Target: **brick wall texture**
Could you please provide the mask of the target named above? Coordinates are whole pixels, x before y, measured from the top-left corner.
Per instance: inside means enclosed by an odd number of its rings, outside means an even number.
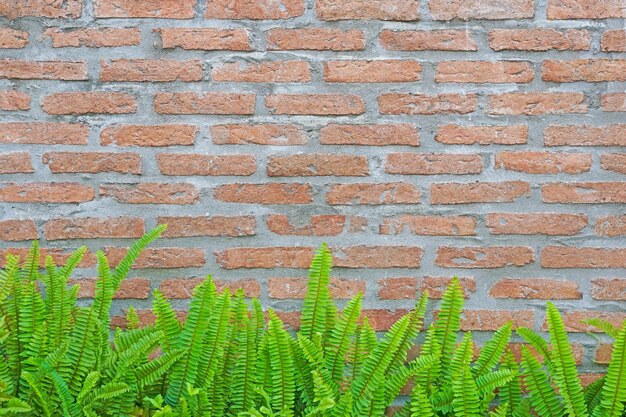
[[[116,315],[133,303],[149,321],[150,290],[158,287],[182,309],[200,277],[212,272],[220,286],[242,287],[295,325],[306,282],[306,269],[316,246],[327,241],[334,254],[333,292],[340,300],[365,291],[367,310],[377,329],[384,329],[410,306],[417,293],[427,289],[435,300],[454,274],[460,277],[468,298],[462,329],[475,331],[479,342],[508,319],[516,325],[543,329],[545,300],[554,300],[563,311],[579,356],[591,369],[607,358],[607,349],[597,350],[580,319],[598,315],[617,323],[626,318],[626,151],[626,1],[613,0],[0,0],[0,252],[24,253],[30,240],[40,238],[44,251],[62,263],[69,250],[85,243],[90,251],[77,274],[83,298],[93,293],[95,250],[102,247],[115,265],[131,241],[158,223],[168,223],[167,233],[139,261],[117,296]]]

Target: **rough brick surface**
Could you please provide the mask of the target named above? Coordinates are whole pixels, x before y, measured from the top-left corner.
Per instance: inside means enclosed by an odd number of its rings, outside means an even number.
[[[489,333],[507,320],[539,330],[545,317],[544,300],[559,299],[569,329],[579,334],[588,328],[578,321],[601,313],[617,323],[626,297],[625,255],[626,148],[626,6],[619,0],[0,0],[0,261],[8,251],[24,257],[29,239],[42,238],[45,253],[62,263],[73,249],[84,244],[90,248],[75,277],[84,287],[80,297],[92,296],[97,250],[106,246],[114,264],[141,232],[165,222],[170,227],[139,263],[140,269],[116,295],[114,308],[121,314],[128,305],[136,305],[144,322],[155,321],[150,309],[151,290],[158,288],[177,301],[182,317],[194,287],[211,273],[220,289],[242,286],[247,297],[259,297],[292,326],[300,325],[298,308],[305,284],[305,270],[317,245],[327,242],[335,257],[332,292],[343,299],[364,291],[364,308],[376,329],[386,329],[408,309],[422,290],[439,299],[452,277],[459,274],[467,301],[463,329]],[[578,363],[606,362],[607,348],[593,351],[584,333],[573,338]],[[120,314],[113,323],[125,324]],[[595,374],[584,374],[586,384]],[[520,343],[511,347],[519,355]]]

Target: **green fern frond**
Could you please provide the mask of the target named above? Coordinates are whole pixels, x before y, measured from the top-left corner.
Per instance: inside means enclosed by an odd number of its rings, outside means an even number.
[[[164,351],[170,351],[175,349],[181,328],[180,323],[177,319],[176,314],[170,303],[158,289],[155,289],[153,293],[153,311],[155,315],[155,325],[164,335],[162,343]]]
[[[478,378],[487,373],[490,373],[499,363],[509,342],[512,331],[512,323],[509,322],[498,329],[491,338],[484,346],[480,353],[472,370],[474,377]]]
[[[410,417],[434,417],[432,406],[428,397],[424,389],[419,385],[415,385],[412,391],[410,402]]]
[[[561,417],[563,413],[561,401],[551,385],[548,376],[543,370],[540,363],[527,347],[523,345],[522,350],[522,356],[523,378],[529,393],[531,403],[536,413],[541,417]]]
[[[329,283],[332,264],[332,256],[327,246],[324,243],[315,253],[309,271],[308,286],[306,294],[304,299],[302,311],[300,333],[310,339],[317,333],[324,335],[326,332],[326,323],[328,319],[327,312],[330,302]]]
[[[516,329],[516,333],[521,337],[534,348],[536,349],[538,353],[542,355],[544,362],[551,371],[552,367],[551,356],[551,351],[548,342],[542,337],[531,329],[521,327]]]
[[[585,387],[584,386],[585,400],[589,413],[592,415],[597,406],[598,407],[601,401],[602,397],[602,389],[604,385],[605,379],[605,375],[592,383]]]
[[[343,377],[345,365],[345,357],[356,331],[359,318],[361,313],[362,296],[360,293],[347,303],[347,305],[332,331],[328,340],[325,344],[326,352],[326,367],[329,371],[332,379],[338,384]]]
[[[618,337],[620,329],[615,326],[611,323],[605,320],[598,318],[591,318],[580,321],[584,323],[595,327],[601,330],[608,335],[614,339]]]
[[[272,378],[273,384],[271,396],[271,400],[272,410],[286,417],[293,415],[293,410],[295,397],[294,364],[289,341],[290,337],[279,318],[270,310],[269,316],[268,335],[268,342],[269,360],[272,371]]]
[[[600,405],[594,413],[594,416],[601,417],[621,417],[625,406],[626,398],[626,320],[613,343],[611,358],[602,390],[602,397]]]
[[[452,383],[453,399],[452,404],[454,411],[456,417],[479,417],[480,402],[478,388],[470,370],[470,364],[473,354],[473,348],[470,331],[464,337],[453,357],[451,363]]]
[[[457,333],[460,328],[461,318],[464,302],[464,294],[458,278],[454,277],[444,293],[441,302],[441,307],[434,325],[435,329],[434,336],[437,340],[437,344],[441,347],[440,355],[441,365],[441,369],[446,370],[450,364],[457,340]]]
[[[133,264],[145,247],[160,236],[166,230],[166,225],[159,225],[145,234],[133,243],[122,260],[118,263],[112,276],[112,279],[114,292],[117,291],[122,280],[126,278]]]
[[[497,409],[489,413],[489,417],[507,417],[509,408],[509,404],[507,403],[503,403],[505,404],[500,405]]]

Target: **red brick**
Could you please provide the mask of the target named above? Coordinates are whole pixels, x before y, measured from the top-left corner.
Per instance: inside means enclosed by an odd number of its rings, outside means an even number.
[[[514,329],[521,327],[534,328],[534,312],[531,310],[469,310],[465,309],[462,314],[461,331],[495,331],[507,323],[511,321]]]
[[[498,152],[495,158],[495,168],[509,171],[522,172],[532,174],[557,174],[561,173],[572,174],[577,174],[590,171],[592,163],[592,154],[575,153],[535,152]]]
[[[580,125],[551,125],[547,127],[544,133],[545,146],[626,146],[626,124],[615,124],[613,125],[600,126]]]
[[[626,17],[626,11],[622,0],[549,0],[548,4],[547,13],[548,19],[594,19],[617,18],[622,18]]]
[[[554,300],[582,299],[582,293],[580,292],[578,283],[572,281],[544,279],[523,278],[512,279],[508,278],[496,282],[491,288],[489,292],[489,296],[496,298],[529,299]]]
[[[208,0],[205,14],[205,18],[222,19],[250,19],[254,20],[273,19],[285,19],[300,16],[304,13],[305,7],[304,0],[283,0],[279,3],[272,0],[242,0],[235,2],[228,0]]]
[[[314,249],[310,247],[269,247],[253,248],[240,247],[236,248],[231,248],[215,252],[216,263],[225,269],[254,268],[297,268],[304,269],[308,268],[314,253]]]
[[[532,18],[534,15],[534,0],[508,0],[504,1],[480,0],[429,0],[429,7],[433,20],[451,20],[458,19],[463,20],[480,19],[493,20],[516,19]]]
[[[611,359],[612,351],[612,344],[606,343],[598,345],[595,353],[594,362],[600,364],[609,364]]]
[[[267,226],[270,231],[279,235],[300,236],[336,236],[341,234],[344,228],[346,221],[346,215],[315,215],[311,216],[308,225],[303,220],[298,218],[294,223],[290,222],[289,216],[280,214],[272,214],[267,217]]]
[[[166,224],[167,228],[162,236],[168,238],[206,236],[225,236],[234,237],[255,235],[256,220],[254,216],[222,216],[180,217],[159,216],[157,219],[157,224]]]
[[[330,61],[324,63],[323,74],[325,82],[354,83],[389,83],[410,82],[419,81],[421,77],[422,66],[416,61],[402,60],[372,60],[368,61],[350,60],[344,60],[340,61]]]
[[[608,52],[626,52],[626,30],[610,30],[603,33],[601,41],[601,50]]]
[[[368,225],[368,219],[364,217],[358,216],[348,216],[349,223],[348,230],[349,233],[358,233],[365,232]]]
[[[603,216],[598,218],[595,225],[595,232],[599,235],[611,237],[626,236],[626,215],[610,215],[608,216]]]
[[[114,145],[122,147],[137,146],[164,147],[162,146],[193,145],[199,129],[193,125],[171,125],[115,125],[103,129],[100,136],[102,145]]]
[[[280,176],[284,177],[303,176],[365,176],[369,175],[368,159],[364,156],[341,154],[296,154],[281,156],[274,155],[268,157],[267,168],[267,172],[268,176],[273,177]]]
[[[47,256],[51,256],[56,265],[64,265],[72,253],[63,249],[49,248],[40,248],[39,266],[44,269],[45,265],[45,260]],[[11,254],[19,257],[21,262],[25,261],[29,251],[29,248],[23,247],[21,248],[16,248],[0,249],[0,265],[5,268],[5,261],[6,255]],[[88,250],[77,268],[92,268],[96,266],[96,257],[91,253]]]
[[[446,93],[434,95],[418,94],[394,93],[386,93],[380,95],[378,99],[380,114],[387,114],[429,115],[442,114],[467,114],[476,111],[477,107],[477,98],[476,94],[466,94],[468,95]]]
[[[360,20],[385,20],[408,21],[414,21],[419,19],[419,0],[316,0],[316,12],[319,19],[332,21],[357,19]]]
[[[48,152],[43,154],[42,158],[42,162],[48,165],[51,173],[94,173],[113,172],[125,174],[141,174],[141,156],[136,153],[87,152]]]
[[[94,0],[95,18],[159,18],[188,19],[194,17],[195,0],[152,0],[146,1],[124,0]]]
[[[59,204],[68,203],[77,203],[91,201],[95,199],[95,192],[91,187],[76,183],[66,182],[50,183],[36,182],[22,184],[8,183],[0,185],[0,202],[27,203],[55,203]]]
[[[23,48],[29,41],[29,36],[27,32],[6,27],[0,27],[0,49],[16,49]]]
[[[30,154],[27,152],[14,152],[12,153],[0,153],[0,174],[30,173],[34,172]]]
[[[50,37],[53,48],[68,47],[91,47],[93,48],[110,47],[135,46],[140,44],[141,38],[140,28],[90,28],[68,29],[56,27],[52,27],[44,30],[42,36],[43,38]]]
[[[61,2],[51,2],[47,0],[29,0],[25,2],[20,0],[0,1],[0,16],[5,16],[9,19],[15,19],[21,17],[27,17],[66,18],[77,18],[81,16],[82,8],[82,0],[68,0]]]
[[[150,280],[143,278],[129,278],[122,281],[119,289],[114,295],[113,299],[147,299],[150,294]],[[68,285],[79,285],[78,298],[93,298],[96,290],[96,283],[97,279],[72,279],[68,280]]]
[[[385,218],[379,228],[379,233],[386,235],[397,235],[403,232],[406,226],[407,230],[416,235],[439,236],[476,236],[476,219],[470,216],[442,216],[414,215],[406,214],[398,216]]]
[[[185,248],[167,247],[160,247],[158,248],[150,248],[144,249],[133,265],[132,269],[143,269],[148,268],[152,269],[173,268],[200,267],[204,266],[205,262],[205,255],[203,249],[186,247]],[[127,248],[107,247],[105,253],[111,265],[116,266],[123,258],[127,252]]]
[[[244,29],[228,29],[206,28],[160,28],[153,30],[161,35],[162,47],[167,49],[172,48],[180,48],[186,50],[220,50],[243,51],[248,51],[252,50],[248,31]]]
[[[75,123],[49,123],[27,122],[10,122],[6,123],[0,123],[0,143],[19,144],[71,145],[86,145],[88,142],[88,129],[87,125]]]
[[[592,82],[626,81],[626,59],[580,59],[571,61],[544,60],[543,64],[542,79],[547,82],[557,82],[562,83],[583,81]]]
[[[438,266],[446,268],[499,268],[511,266],[515,266],[520,267],[534,262],[535,256],[532,248],[521,246],[502,246],[480,247],[451,247],[443,246],[437,248],[435,263]]]
[[[393,204],[419,204],[421,197],[420,191],[412,183],[396,182],[389,183],[365,183],[335,184],[331,186],[326,196],[327,203],[331,205],[370,205]]]
[[[383,30],[380,35],[380,42],[383,47],[388,50],[399,51],[428,51],[432,50],[441,51],[477,51],[478,47],[470,32],[466,30],[453,30],[445,29],[443,30],[407,30],[401,31]]]
[[[88,80],[87,66],[84,61],[34,61],[11,59],[0,59],[0,78],[17,79],[59,80],[74,81]]]
[[[419,268],[424,251],[422,248],[411,246],[348,246],[350,247],[332,248],[333,256],[334,266],[346,268]]]
[[[406,309],[366,309],[362,311],[363,316],[368,317],[370,324],[375,331],[380,332],[389,330],[397,321],[410,312],[410,310]]]
[[[606,374],[602,373],[579,373],[579,378],[583,387],[587,387],[587,386],[601,378]]]
[[[198,201],[200,195],[198,190],[194,185],[183,183],[141,183],[137,184],[102,184],[100,187],[100,195],[103,197],[111,197],[121,203],[136,204],[175,204],[179,205],[192,204]]]
[[[266,205],[275,204],[307,204],[312,202],[312,188],[310,184],[288,183],[248,184],[239,183],[241,184],[226,184],[215,187],[213,193],[215,198],[220,201],[236,203],[262,204]]]
[[[352,51],[365,49],[365,36],[362,30],[350,30],[344,31],[340,29],[328,28],[305,28],[303,29],[271,29],[267,34],[267,45],[268,50],[319,50],[342,51]]]
[[[482,173],[483,163],[482,157],[478,154],[428,154],[406,153],[391,153],[387,155],[385,165],[385,172],[392,174],[413,175],[429,175],[452,174],[456,175],[469,174],[478,174]]]
[[[585,95],[582,93],[509,93],[493,95],[489,96],[487,114],[504,115],[536,115],[553,114],[584,113],[588,113],[588,107],[585,101]]]
[[[591,295],[593,299],[600,300],[626,301],[626,279],[614,278],[599,278],[592,281]]]
[[[109,62],[102,60],[100,62],[100,82],[167,82],[178,81],[189,82],[202,80],[203,74],[202,61],[198,60],[179,61],[163,59],[116,59]]]
[[[530,197],[530,183],[522,181],[504,181],[502,182],[483,182],[461,183],[447,183],[431,184],[430,188],[431,200],[431,204],[458,204],[481,203],[498,203],[513,202],[522,197]]]
[[[273,94],[266,96],[265,101],[266,106],[271,114],[288,115],[318,115],[322,116],[331,115],[358,115],[365,112],[365,102],[360,96],[348,94]]]
[[[307,143],[307,138],[303,131],[297,126],[293,125],[265,124],[224,124],[220,125],[212,125],[210,128],[211,137],[214,144],[223,144],[242,145],[249,144],[279,146],[303,145]]]
[[[591,34],[588,30],[580,30],[570,29],[566,30],[548,29],[496,29],[489,32],[489,44],[492,49],[496,51],[509,50],[534,51],[563,50],[590,50]]]
[[[270,298],[277,299],[304,299],[307,290],[308,278],[304,277],[285,277],[281,278],[269,278],[268,283],[268,294]],[[359,293],[365,294],[366,286],[365,281],[359,280],[351,280],[331,278],[329,287],[332,299],[351,299]]]
[[[374,124],[366,125],[344,124],[329,124],[320,129],[320,143],[327,145],[349,145],[372,146],[402,145],[409,146],[419,146],[419,133],[416,127],[410,124]]]
[[[575,183],[549,183],[542,185],[542,201],[546,203],[626,203],[626,182],[577,182]]]
[[[541,256],[541,265],[545,268],[626,268],[626,249],[622,248],[602,248],[586,247],[556,246],[547,246],[542,249]]]
[[[438,128],[435,138],[437,142],[448,144],[456,144],[471,145],[473,144],[486,145],[496,144],[501,145],[507,145],[526,144],[528,141],[528,125],[477,126],[443,125]]]
[[[452,279],[451,277],[432,277],[426,276],[422,278],[403,277],[399,278],[387,278],[378,280],[379,291],[377,296],[382,300],[394,300],[409,299],[414,300],[422,293],[428,291],[429,298],[434,299],[440,299],[449,285]],[[460,283],[467,299],[470,293],[476,292],[476,283],[473,277],[458,277]]]
[[[527,83],[533,80],[534,76],[532,67],[529,62],[507,61],[488,62],[484,61],[445,61],[437,64],[435,79],[436,82],[441,83],[451,82],[458,83]]]
[[[140,238],[145,232],[145,227],[143,218],[131,217],[103,218],[75,218],[65,218],[50,220],[44,226],[44,235],[47,240],[85,239],[108,238]]]
[[[10,111],[29,110],[31,98],[28,94],[17,90],[0,90],[0,110]]]
[[[506,234],[528,235],[539,234],[551,236],[566,235],[576,235],[588,224],[588,217],[583,214],[549,213],[489,213],[486,219],[486,225],[489,229],[490,233],[495,235]]]
[[[254,113],[255,105],[255,94],[249,93],[228,93],[210,92],[206,93],[184,92],[171,93],[167,92],[160,92],[155,94],[154,99],[154,108],[157,113],[164,114],[212,114],[223,115],[227,114],[246,115],[250,115]]]
[[[45,112],[49,114],[62,115],[76,115],[100,113],[105,114],[118,114],[135,113],[137,109],[137,104],[134,96],[126,93],[102,92],[72,92],[68,93],[54,93],[45,97],[42,103],[42,107]]]
[[[308,61],[293,60],[291,61],[265,61],[257,63],[237,62],[220,64],[212,69],[212,80],[217,81],[242,82],[265,83],[283,83],[306,82],[311,81],[311,75]]]
[[[34,240],[38,239],[38,232],[36,224],[33,220],[24,220],[13,219],[9,220],[0,220],[0,240],[5,241],[17,241]]]
[[[193,294],[193,290],[205,280],[205,278],[177,278],[175,279],[166,279],[161,282],[160,289],[164,296],[170,299],[190,299]],[[233,293],[241,288],[246,297],[259,297],[261,294],[260,284],[255,279],[240,279],[232,281],[216,280],[214,282],[217,289],[220,292],[227,288]]]
[[[604,154],[600,155],[601,167],[603,170],[607,170],[621,173],[626,175],[626,153],[614,153],[612,154]]]
[[[452,277],[434,276],[425,276],[421,281],[420,288],[421,286],[421,292],[429,291],[429,298],[436,299],[442,298],[446,290],[449,286],[453,278]],[[476,280],[472,277],[457,277],[466,298],[469,298],[470,294],[476,292]]]
[[[603,111],[608,112],[626,112],[626,93],[607,93],[601,95],[601,107]]]
[[[622,326],[622,322],[626,319],[626,313],[598,311],[563,311],[562,315],[565,326],[567,332],[594,332],[599,333],[601,330],[593,326],[582,323],[583,320],[599,318],[607,321],[619,328]],[[548,327],[545,320],[542,326],[542,330],[546,331]]]
[[[256,170],[256,163],[254,155],[218,155],[196,154],[168,154],[162,153],[157,155],[157,161],[160,171],[164,175],[178,175],[187,176],[191,175],[210,176],[248,176],[253,174]]]

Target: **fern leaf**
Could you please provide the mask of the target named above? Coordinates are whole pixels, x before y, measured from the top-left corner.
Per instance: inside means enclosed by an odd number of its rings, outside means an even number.
[[[361,313],[362,296],[359,292],[347,305],[338,321],[330,334],[328,341],[325,345],[326,351],[326,367],[329,371],[332,379],[338,384],[344,375],[345,357],[357,328],[357,324]]]
[[[473,348],[471,338],[471,333],[467,333],[463,339],[452,359],[451,363],[453,399],[452,404],[454,411],[456,417],[479,417],[480,400],[477,386],[474,380],[469,366],[473,355]]]
[[[626,400],[626,320],[613,343],[611,358],[602,390],[602,397],[600,405],[594,415],[600,417],[621,417],[623,412]]]
[[[177,319],[176,314],[170,303],[158,289],[155,289],[153,293],[153,311],[155,315],[155,325],[164,335],[162,343],[164,351],[171,351],[175,348],[180,332],[180,323]]]
[[[277,316],[270,310],[270,317],[268,329],[268,343],[269,359],[272,371],[273,390],[271,399],[272,409],[282,415],[289,416],[293,416],[293,410],[295,397],[294,364],[289,342],[289,335],[283,327],[283,324]]]
[[[160,236],[166,230],[166,225],[159,225],[145,234],[133,243],[122,260],[118,264],[112,277],[113,286],[114,292],[117,291],[122,280],[126,278],[133,264],[145,247]]]
[[[531,403],[536,413],[541,417],[561,417],[563,413],[562,405],[559,398],[550,383],[548,376],[541,368],[541,364],[525,345],[522,348],[522,362],[524,381],[529,392]]]
[[[434,415],[430,401],[424,389],[419,385],[415,385],[412,391],[410,402],[410,417],[434,417]]]
[[[489,341],[485,344],[476,361],[476,366],[472,369],[474,377],[477,378],[492,371],[500,361],[509,341],[512,331],[512,323],[509,322],[498,329]]]
[[[446,370],[451,362],[457,339],[457,333],[460,328],[462,310],[464,303],[464,297],[463,290],[459,282],[458,278],[454,278],[444,293],[437,319],[434,325],[435,329],[434,336],[441,349],[440,353],[441,369]]]
[[[310,339],[317,333],[324,335],[326,331],[327,310],[330,303],[329,284],[332,262],[332,255],[327,247],[324,243],[316,252],[313,258],[309,271],[309,275],[307,292],[304,299],[302,311],[300,333]]]

